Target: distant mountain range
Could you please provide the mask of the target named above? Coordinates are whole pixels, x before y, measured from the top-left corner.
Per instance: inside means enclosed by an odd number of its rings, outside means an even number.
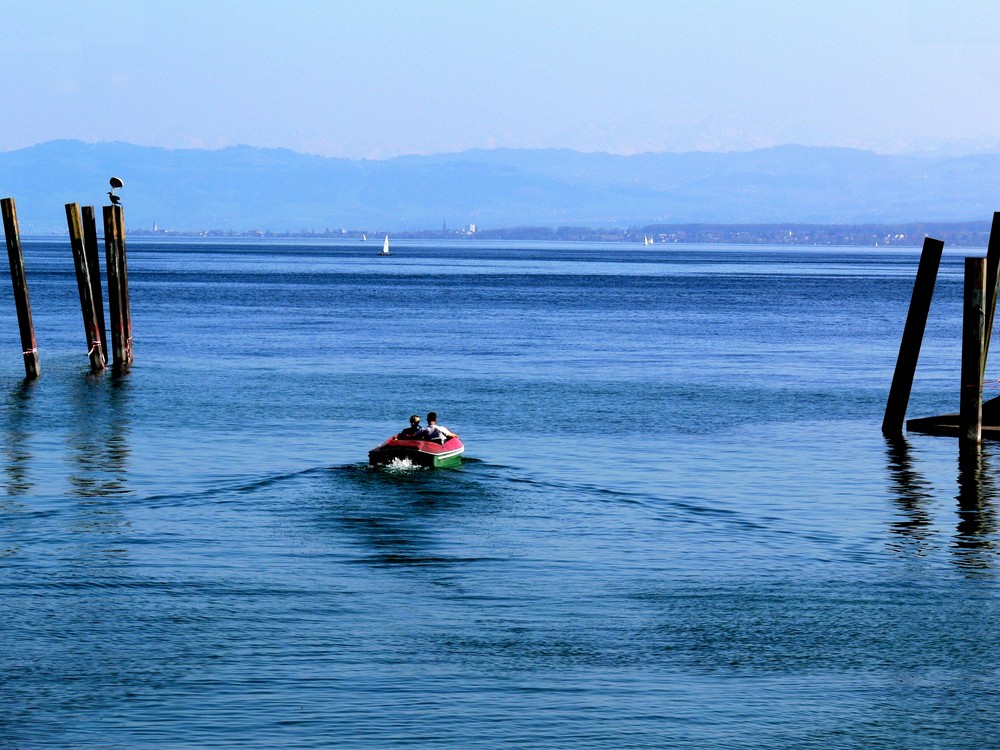
[[[116,143],[88,144],[76,141],[55,141],[0,154],[0,197],[14,196],[23,234],[65,232],[64,203],[106,204],[109,176],[116,175],[125,181],[121,192],[128,228],[187,231],[260,229],[277,232],[341,230],[400,231],[476,225],[484,229],[526,226],[619,227],[692,223],[739,224],[790,222],[821,224],[859,224],[932,221],[988,221],[1000,206],[1000,155],[943,156],[893,156],[852,149],[785,146],[746,152],[717,153],[697,152],[619,156],[563,150],[478,150],[442,155],[401,157],[380,161],[327,158],[280,150],[238,146],[219,150],[167,149]]]

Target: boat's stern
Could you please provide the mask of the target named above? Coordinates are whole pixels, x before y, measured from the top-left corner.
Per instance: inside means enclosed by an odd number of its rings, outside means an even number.
[[[394,436],[369,452],[369,465],[384,465],[398,459],[407,460],[416,465],[432,468],[451,468],[461,464],[464,445],[456,436],[442,444],[432,441],[399,439]]]

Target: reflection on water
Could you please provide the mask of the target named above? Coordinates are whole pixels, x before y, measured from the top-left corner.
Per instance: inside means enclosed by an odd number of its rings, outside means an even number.
[[[997,528],[995,508],[993,504],[996,489],[990,466],[992,447],[988,445],[967,444],[960,440],[958,464],[958,522],[955,535],[954,552],[960,565],[973,568],[991,568],[994,562],[996,544],[995,533]]]
[[[929,510],[934,498],[932,487],[926,479],[913,468],[909,443],[902,436],[894,438],[886,438],[887,465],[895,500],[900,512],[899,518],[890,524],[891,530],[900,537],[902,544],[892,545],[898,551],[903,551],[903,547],[911,554],[922,555],[933,547],[934,532],[931,515]]]
[[[77,381],[72,394],[73,405],[71,429],[68,434],[69,452],[68,457],[71,462],[70,483],[80,497],[103,497],[127,494],[127,461],[129,456],[128,437],[128,379],[120,374],[109,377],[90,377]]]
[[[3,443],[4,492],[0,494],[0,522],[4,522],[4,529],[8,529],[7,522],[15,523],[25,506],[17,497],[29,495],[35,487],[30,477],[31,455],[27,445],[30,435],[28,430],[31,414],[31,395],[38,381],[25,379],[9,392],[6,398]],[[13,538],[3,534],[4,543],[0,547],[0,558],[17,555],[20,547],[8,541]]]
[[[115,498],[129,493],[128,482],[129,386],[127,376],[113,374],[82,378],[75,382],[71,396],[72,402],[71,421],[67,435],[67,459],[70,463],[68,480],[79,500],[76,517],[71,529],[76,540],[74,563],[89,576],[96,570],[108,571],[107,565],[127,563],[128,555],[125,549],[117,540],[132,525],[122,506]]]
[[[958,519],[952,544],[953,560],[960,567],[970,569],[986,569],[994,566],[997,544],[997,522],[994,502],[996,487],[990,464],[995,446],[970,444],[959,441],[957,475],[958,493],[956,497]],[[914,466],[910,445],[905,438],[887,438],[886,445],[887,466],[894,498],[901,516],[889,525],[899,541],[891,546],[896,551],[919,556],[929,553],[935,546],[935,533],[932,514],[935,498],[933,486]]]
[[[30,492],[33,487],[29,474],[30,454],[27,448],[28,435],[27,426],[30,416],[31,394],[38,381],[25,379],[10,392],[6,400],[6,416],[3,454],[4,458],[5,490],[8,497],[24,495]]]

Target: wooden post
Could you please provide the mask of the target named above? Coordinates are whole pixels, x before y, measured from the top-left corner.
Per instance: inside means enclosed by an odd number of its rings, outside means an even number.
[[[998,287],[1000,287],[1000,213],[995,211],[988,245],[986,263],[986,297],[985,301],[986,323],[983,362],[983,375],[985,373],[997,303]]]
[[[40,373],[40,365],[34,329],[28,290],[24,268],[23,257],[15,206],[13,198],[6,198],[0,201],[11,275],[26,377],[30,380],[38,377]]]
[[[79,207],[77,203],[70,203],[65,205],[68,226],[78,285],[79,295],[92,373],[105,369],[105,361],[91,291],[91,284],[87,266]]]
[[[984,352],[986,311],[985,307],[986,291],[986,258],[965,258],[962,350],[960,412],[960,440],[979,443],[981,439],[982,413],[982,361]]]
[[[928,314],[944,245],[942,241],[926,237],[924,242],[908,313],[882,425],[883,435],[902,435],[905,416]]]
[[[130,365],[134,360],[134,353],[130,309],[130,295],[129,290],[126,245],[126,233],[124,219],[124,211],[122,205],[113,205],[112,210],[115,215],[119,261],[119,272],[120,298],[124,337],[126,363]]]
[[[100,336],[101,346],[106,362],[110,359],[110,350],[108,345],[102,294],[98,242],[95,217],[95,211],[93,206],[85,206],[81,208],[82,214],[85,254],[90,282],[92,299]]]
[[[113,366],[116,372],[122,370],[126,365],[124,342],[124,329],[121,311],[118,248],[116,237],[115,217],[112,206],[104,206],[103,211],[108,297],[109,324],[113,357]]]

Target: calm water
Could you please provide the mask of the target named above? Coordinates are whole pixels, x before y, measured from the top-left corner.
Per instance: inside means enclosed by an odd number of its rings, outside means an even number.
[[[128,376],[90,378],[68,242],[26,242],[25,255],[43,371],[40,381],[25,386],[5,263],[0,300],[0,748],[626,748],[997,748],[1000,616],[997,499],[1000,446],[962,457],[954,440],[915,435],[888,445],[878,430],[917,264],[917,251],[559,245],[397,244],[389,260],[362,244],[132,242],[129,246],[136,363]],[[957,409],[962,253],[946,253],[909,414],[926,415]],[[465,440],[470,459],[459,470],[386,472],[366,466],[367,450],[430,408]]]

